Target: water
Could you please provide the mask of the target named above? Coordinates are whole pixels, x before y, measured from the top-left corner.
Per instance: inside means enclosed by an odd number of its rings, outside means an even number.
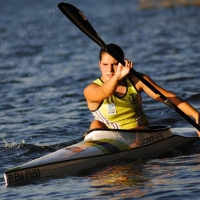
[[[115,163],[92,170],[91,173],[78,177],[68,177],[60,179],[49,180],[42,182],[21,187],[14,187],[6,188],[2,175],[5,170],[66,146],[74,142],[87,130],[92,119],[83,96],[83,90],[86,85],[99,76],[98,63],[98,57],[99,47],[76,28],[57,8],[58,0],[31,1],[1,0],[0,5],[1,18],[0,23],[0,87],[1,94],[0,107],[0,154],[1,158],[0,165],[0,199],[137,199],[198,199],[200,194],[200,154],[199,141],[187,147],[181,155],[159,159]],[[181,7],[165,9],[140,10],[137,1],[109,1],[78,0],[74,1],[68,0],[83,12],[106,43],[116,43],[122,46],[128,58],[134,62],[136,70],[147,74],[159,84],[165,88],[174,92],[200,110],[200,67],[200,44],[199,40],[200,30],[199,22],[200,12],[200,7]],[[171,109],[143,95],[145,111],[153,125],[169,125],[173,127],[186,127],[191,126]]]

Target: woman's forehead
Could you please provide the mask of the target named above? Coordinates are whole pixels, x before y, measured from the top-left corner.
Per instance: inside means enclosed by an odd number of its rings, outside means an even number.
[[[102,54],[102,60],[104,61],[117,62],[119,62],[117,60],[107,53],[106,52]]]

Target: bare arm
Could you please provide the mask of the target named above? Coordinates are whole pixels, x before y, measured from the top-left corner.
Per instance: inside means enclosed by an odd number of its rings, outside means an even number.
[[[180,109],[186,114],[191,117],[195,119],[197,124],[199,124],[200,126],[200,113],[191,105],[187,102],[183,100],[175,94],[166,90],[158,85],[151,79],[148,76],[144,75],[142,76],[150,83],[165,96]],[[138,80],[136,84],[136,86],[139,91],[143,91],[148,94],[148,95],[154,99],[155,99],[163,103],[164,103],[160,97],[158,96],[143,83],[139,80]],[[200,135],[200,132],[197,133]]]

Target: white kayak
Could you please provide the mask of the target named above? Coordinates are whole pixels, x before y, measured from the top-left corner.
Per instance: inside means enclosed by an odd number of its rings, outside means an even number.
[[[162,126],[156,126],[149,130],[115,130],[95,129],[90,131],[83,141],[78,143],[61,149],[49,154],[15,167],[4,172],[5,181],[7,186],[22,185],[41,179],[62,177],[68,175],[77,175],[83,171],[97,166],[101,163],[106,163],[120,159],[145,159],[158,158],[166,154],[169,149],[176,149],[182,145],[198,139],[199,137],[196,132],[196,128],[173,128]]]

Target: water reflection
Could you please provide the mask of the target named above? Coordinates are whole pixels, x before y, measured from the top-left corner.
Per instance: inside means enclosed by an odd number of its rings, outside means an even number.
[[[93,174],[88,176],[91,178],[91,185],[93,189],[96,189],[101,190],[101,195],[105,194],[106,193],[112,193],[116,195],[116,194],[122,197],[125,197],[128,193],[128,196],[140,197],[144,195],[146,191],[140,190],[138,188],[146,185],[146,181],[147,183],[151,177],[147,176],[148,171],[147,173],[145,170],[145,166],[146,162],[145,160],[136,160],[138,161],[127,162],[125,161],[113,164],[105,167],[106,166],[98,167],[98,168]]]
[[[143,167],[139,165],[134,166],[133,163],[128,164],[128,163],[124,164],[116,164],[112,166],[110,166],[104,169],[104,168],[100,171],[96,173],[92,177],[93,182],[93,186],[107,185],[112,184],[116,184],[122,186],[131,186],[141,184],[146,181],[146,180],[143,175],[143,171],[142,169]]]
[[[111,165],[107,166],[101,166],[97,169],[90,175],[86,177],[91,179],[91,186],[90,190],[97,193],[98,190],[98,197],[101,196],[101,197],[109,195],[110,197],[125,198],[125,197],[142,198],[147,199],[153,196],[159,198],[165,197],[165,198],[174,196],[178,194],[183,197],[186,191],[181,191],[180,188],[189,187],[195,190],[198,188],[198,185],[194,185],[194,178],[196,183],[200,184],[199,178],[200,168],[199,166],[200,160],[197,155],[189,155],[187,156],[180,156],[172,158],[168,158],[148,160],[140,160],[128,162],[123,162],[115,163]],[[190,167],[187,166],[191,163]]]

